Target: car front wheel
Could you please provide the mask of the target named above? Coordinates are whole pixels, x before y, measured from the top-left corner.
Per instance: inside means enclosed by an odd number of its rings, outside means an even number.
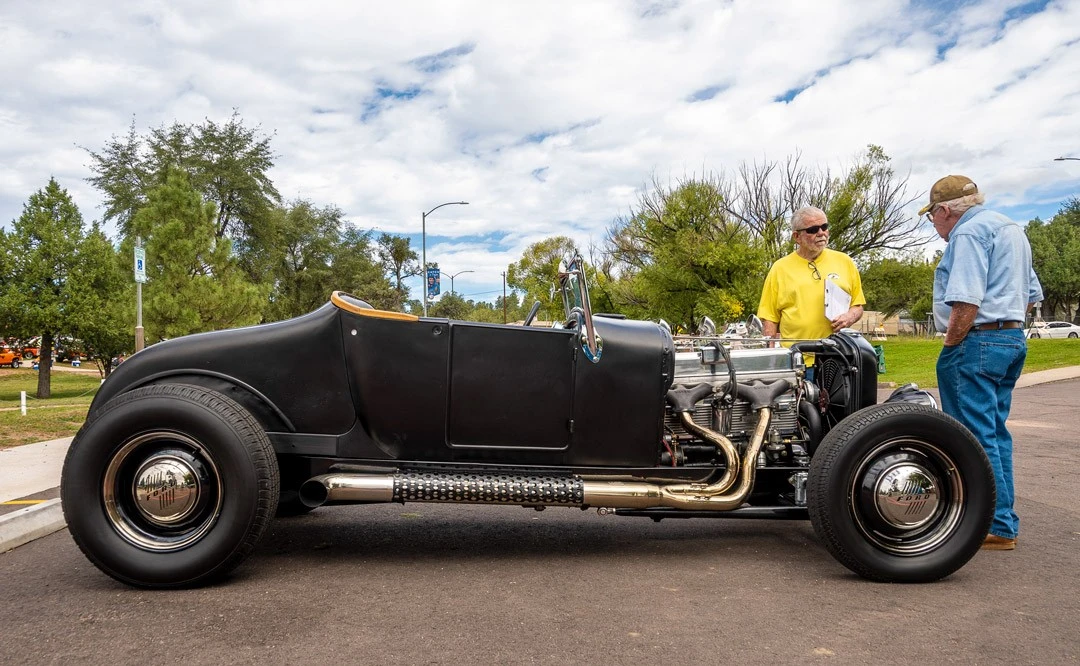
[[[911,403],[887,403],[866,408],[845,419],[824,438],[811,462],[808,491],[808,507],[812,523],[829,552],[846,567],[866,578],[884,582],[929,582],[948,576],[964,565],[980,548],[990,526],[995,497],[992,470],[980,443],[957,420],[932,407]]]
[[[176,384],[144,387],[118,396],[93,412],[72,443],[65,460],[61,482],[62,505],[71,536],[90,561],[111,577],[132,585],[155,588],[201,585],[226,575],[250,554],[273,518],[278,498],[279,476],[273,448],[258,422],[242,407],[224,395],[200,387]]]

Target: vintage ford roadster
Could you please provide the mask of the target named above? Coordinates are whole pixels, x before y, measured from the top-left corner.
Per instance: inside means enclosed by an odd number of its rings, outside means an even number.
[[[64,512],[73,538],[98,569],[127,584],[161,588],[197,585],[222,577],[249,556],[275,514],[300,514],[325,504],[432,502],[594,508],[601,514],[660,519],[722,517],[810,519],[823,544],[842,564],[868,579],[897,582],[930,582],[955,572],[975,554],[989,528],[995,485],[987,458],[970,432],[934,407],[927,393],[908,389],[877,405],[876,353],[864,339],[842,334],[775,348],[727,344],[719,337],[674,338],[662,324],[591,313],[583,264],[576,258],[559,273],[567,320],[555,328],[471,323],[376,310],[351,294],[336,292],[326,306],[293,320],[173,339],[128,358],[103,384],[66,458],[61,487]],[[304,358],[292,353],[299,341],[318,352]]]

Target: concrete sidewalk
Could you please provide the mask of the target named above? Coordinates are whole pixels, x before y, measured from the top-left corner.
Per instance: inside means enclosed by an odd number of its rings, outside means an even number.
[[[0,450],[0,553],[61,529],[65,526],[58,494],[58,489],[63,462],[72,437],[59,439]]]
[[[59,439],[0,450],[0,553],[56,531],[65,527],[59,497],[60,474],[71,437]],[[1080,365],[1024,374],[1017,383],[1018,388],[1053,382],[1080,378]]]

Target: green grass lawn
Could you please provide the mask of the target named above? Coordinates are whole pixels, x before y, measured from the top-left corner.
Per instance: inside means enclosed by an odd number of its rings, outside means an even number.
[[[14,446],[73,435],[81,425],[101,380],[97,373],[54,371],[51,376],[51,398],[40,400],[33,397],[37,390],[38,372],[25,367],[11,370],[6,369],[0,370],[0,448]],[[27,415],[23,416],[20,409],[20,391],[27,391]]]
[[[924,388],[937,387],[935,368],[936,361],[942,347],[942,338],[931,339],[907,337],[895,337],[885,341],[870,341],[875,345],[882,345],[884,352],[887,372],[878,376],[879,381],[901,384],[913,382]],[[1080,339],[1037,339],[1028,341],[1028,353],[1023,372],[1027,373],[1056,368],[1080,365]]]

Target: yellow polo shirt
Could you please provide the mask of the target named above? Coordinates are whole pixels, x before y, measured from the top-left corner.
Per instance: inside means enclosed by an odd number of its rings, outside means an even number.
[[[776,261],[770,269],[765,282],[757,314],[760,319],[778,322],[781,338],[816,339],[832,335],[831,323],[825,317],[824,293],[825,279],[830,280],[851,295],[851,306],[865,305],[865,299],[858,270],[850,257],[841,252],[826,249],[813,261],[821,278],[816,280],[809,261],[794,252]]]

